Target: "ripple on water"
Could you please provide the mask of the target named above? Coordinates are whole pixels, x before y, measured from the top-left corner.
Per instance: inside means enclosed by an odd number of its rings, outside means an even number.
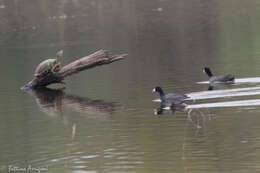
[[[256,83],[254,84],[260,83],[260,77],[251,77],[249,78],[236,78],[235,80],[235,84],[241,84]],[[209,84],[209,81],[202,81],[200,82],[196,82],[199,84]]]
[[[98,171],[90,170],[72,170],[72,173],[96,173]]]

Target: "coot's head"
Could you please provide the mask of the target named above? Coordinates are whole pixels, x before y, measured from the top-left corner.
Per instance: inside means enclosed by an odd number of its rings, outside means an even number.
[[[154,92],[159,92],[160,96],[163,96],[164,94],[164,93],[161,87],[158,86],[156,87],[151,91]]]
[[[203,70],[204,74],[205,73],[210,77],[214,76],[213,75],[209,67],[205,67]]]

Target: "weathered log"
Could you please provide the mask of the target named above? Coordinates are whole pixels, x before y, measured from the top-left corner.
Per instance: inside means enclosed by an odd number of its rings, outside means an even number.
[[[35,78],[33,79],[20,89],[26,90],[27,89],[34,89],[38,88],[45,87],[50,84],[57,83],[63,83],[64,78],[84,70],[98,66],[113,63],[111,62],[117,61],[123,59],[128,55],[126,54],[114,55],[110,55],[107,51],[103,50],[99,50],[99,51],[85,57],[83,57],[75,61],[74,61],[67,65],[63,67],[56,73],[55,74],[51,73],[41,78]]]

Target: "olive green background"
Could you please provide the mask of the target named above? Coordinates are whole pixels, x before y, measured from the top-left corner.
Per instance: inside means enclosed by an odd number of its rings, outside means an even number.
[[[44,167],[48,166],[48,172],[99,173],[103,172],[138,173],[207,173],[232,172],[236,173],[259,172],[260,149],[259,106],[218,108],[207,108],[193,111],[189,121],[187,112],[177,112],[173,116],[166,111],[159,117],[154,115],[154,109],[160,105],[151,101],[159,96],[151,93],[154,86],[159,85],[167,92],[189,93],[207,90],[208,85],[200,85],[195,82],[207,80],[207,76],[201,72],[204,66],[210,66],[215,74],[233,73],[237,78],[256,77],[260,75],[260,3],[256,0],[247,1],[239,0],[220,1],[216,0],[78,0],[0,0],[0,80],[0,172],[6,172],[10,165],[21,167]],[[110,50],[113,54],[125,53],[129,54],[127,59],[104,66],[85,71],[66,79],[66,88],[65,93],[50,91],[35,93],[21,91],[20,87],[32,79],[35,68],[44,59],[54,56],[59,49],[64,49],[63,65],[101,49]],[[189,101],[188,104],[256,99],[260,96],[249,96],[202,100],[198,102]],[[229,89],[258,86],[257,83],[215,88],[217,89]]]

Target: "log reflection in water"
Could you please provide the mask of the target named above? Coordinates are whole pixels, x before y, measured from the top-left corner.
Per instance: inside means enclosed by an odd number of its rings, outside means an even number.
[[[116,110],[116,107],[119,107],[119,104],[114,102],[106,102],[102,100],[94,100],[84,97],[77,96],[73,95],[67,95],[62,89],[58,89],[40,88],[42,89],[33,90],[29,92],[35,97],[37,105],[39,106],[40,110],[46,113],[51,116],[54,116],[61,115],[64,109],[65,108],[69,108],[69,109],[74,111],[91,115],[105,116],[110,115]]]

